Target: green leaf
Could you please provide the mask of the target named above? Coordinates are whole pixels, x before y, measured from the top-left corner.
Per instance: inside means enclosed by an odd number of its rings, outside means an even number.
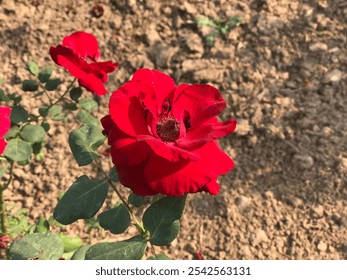
[[[242,22],[243,18],[240,16],[233,16],[235,17],[230,17],[227,22],[227,24],[230,28],[234,28],[235,27],[241,22]]]
[[[76,129],[71,132],[69,136],[69,145],[74,157],[77,162],[79,166],[89,165],[93,160],[99,157],[99,156],[95,151],[99,146],[103,144],[105,137],[102,133],[98,127],[82,125],[79,129]]]
[[[171,258],[170,258],[164,254],[156,254],[155,256],[151,256],[147,259],[150,260],[171,260]]]
[[[37,91],[39,86],[38,87],[38,82],[34,80],[24,80],[22,84],[22,90],[25,91],[31,91],[29,92]]]
[[[216,35],[215,34],[211,34],[205,37],[205,38],[208,46],[213,46],[214,44]]]
[[[110,179],[114,182],[119,182],[119,179],[118,174],[114,165],[110,170],[109,175]]]
[[[131,221],[129,212],[123,204],[119,204],[117,207],[107,210],[98,215],[98,218],[100,226],[106,230],[108,230],[112,233],[115,234],[119,234],[124,232],[129,226]]]
[[[24,141],[20,139],[12,139],[10,140],[9,140],[5,149],[4,154],[5,156],[14,161],[20,162],[21,161],[26,161],[30,159],[32,154],[32,148],[31,143]]]
[[[64,253],[68,253],[74,251],[78,249],[82,246],[83,246],[83,241],[78,237],[68,237],[62,233],[59,235],[64,245]]]
[[[30,163],[30,159],[29,159],[22,161],[18,161],[18,163],[17,161],[18,165],[23,166],[25,166],[29,164]]]
[[[43,121],[41,125],[45,131],[48,132],[50,128],[50,124],[46,121],[44,121],[44,123]]]
[[[159,225],[151,235],[151,239],[150,240],[153,245],[162,246],[170,244],[178,235],[180,230],[180,224],[179,220],[177,220],[172,223],[163,223]]]
[[[49,66],[44,68],[38,73],[38,78],[41,83],[46,83],[49,79],[52,73],[52,68],[53,67]]]
[[[46,117],[48,114],[48,107],[47,106],[44,106],[40,107],[38,111],[39,111],[39,113],[42,117]]]
[[[145,198],[144,196],[140,196],[133,193],[131,193],[128,198],[128,200],[129,204],[130,204],[136,207],[141,207],[143,205]]]
[[[77,105],[74,103],[66,103],[65,106],[65,108],[69,110],[74,111],[78,109]]]
[[[100,243],[92,246],[87,250],[85,258],[87,260],[140,260],[144,254],[146,247],[146,242],[143,238],[139,237],[133,237],[133,238],[123,241],[118,242],[114,242]]]
[[[83,260],[85,259],[85,255],[87,251],[91,246],[92,245],[87,245],[80,247],[73,255],[70,260]]]
[[[70,224],[74,222],[79,219],[87,219],[93,217],[102,205],[106,197],[108,190],[108,185],[105,181],[101,180],[90,180],[87,176],[83,175],[76,180],[69,189],[65,192],[63,196],[59,201],[54,211],[54,218],[60,223],[65,225]]]
[[[29,116],[28,112],[21,106],[13,106],[12,109],[10,117],[12,123],[16,124],[25,123],[27,120]]]
[[[5,136],[5,139],[8,139],[16,137],[19,132],[19,127],[17,125],[13,125],[8,131]]]
[[[39,125],[34,125],[28,124],[30,125],[27,125],[22,129],[20,133],[20,137],[27,142],[38,143],[43,141],[46,134],[46,133],[43,127]]]
[[[166,245],[173,241],[176,237],[179,231],[179,220],[183,213],[185,205],[186,195],[181,197],[171,197],[167,196],[160,199],[151,205],[145,212],[143,216],[143,223],[146,229],[148,229],[151,235],[151,239],[152,244],[160,246]]]
[[[82,88],[80,87],[75,87],[71,89],[70,92],[70,98],[75,101],[79,101],[78,100],[82,94]]]
[[[32,234],[26,235],[23,238],[15,240],[10,248],[10,251],[9,251],[11,259],[16,260],[24,260],[32,258],[37,258],[41,260],[57,260],[62,256],[64,248],[62,240],[60,239],[58,235],[50,233],[36,233]]]
[[[53,78],[55,79],[51,79],[47,80],[46,84],[45,85],[45,89],[48,91],[52,91],[56,90],[61,83],[60,79],[58,78]]]
[[[7,102],[11,100],[4,92],[1,88],[0,91],[0,101],[2,101]]]
[[[0,180],[4,175],[6,171],[7,171],[9,166],[7,165],[6,165],[0,169]]]
[[[26,68],[32,75],[37,76],[39,72],[39,67],[37,63],[33,61],[29,61],[28,63],[27,61]]]
[[[50,226],[48,222],[44,217],[40,216],[35,228],[35,233],[44,233],[49,232],[49,230]]]
[[[94,126],[99,126],[99,120],[92,116],[90,113],[83,109],[81,109],[76,116],[79,121],[83,124]]]
[[[42,96],[44,93],[45,92],[41,91],[37,93],[32,97],[35,98]]]
[[[88,111],[90,111],[94,110],[98,107],[98,103],[92,99],[88,98],[83,98],[79,100],[79,105],[84,109]]]
[[[211,20],[207,17],[202,17],[204,18],[198,18],[197,17],[196,22],[198,26],[204,26],[202,25],[209,26],[210,26],[214,28],[218,28],[218,26],[215,22]]]
[[[37,155],[41,153],[44,145],[44,142],[37,142],[39,143],[34,143],[32,144],[33,154]]]
[[[49,108],[48,113],[52,118],[53,118],[60,115],[62,113],[63,107],[60,105],[53,105],[53,106]]]

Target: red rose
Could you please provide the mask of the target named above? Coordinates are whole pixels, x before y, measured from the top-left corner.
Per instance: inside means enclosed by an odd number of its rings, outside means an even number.
[[[95,37],[91,34],[82,31],[78,31],[64,38],[62,45],[58,45],[57,47],[50,47],[50,55],[55,63],[67,69],[73,76],[77,78],[80,85],[90,91],[98,95],[103,95],[107,93],[104,83],[108,81],[108,77],[107,74],[112,72],[117,68],[118,64],[111,61],[101,62],[96,62],[100,56],[100,53],[98,47],[98,43]]]
[[[217,117],[225,107],[226,103],[217,89],[209,85],[183,84],[176,86],[173,80],[168,76],[156,70],[140,69],[133,76],[132,80],[126,83],[112,94],[109,106],[110,114],[101,120],[111,148],[111,156],[119,175],[122,184],[132,189],[135,194],[142,195],[153,195],[158,193],[171,196],[181,196],[187,193],[206,191],[214,195],[218,193],[220,188],[217,182],[218,176],[226,173],[233,168],[233,161],[218,146],[217,139],[225,136],[233,132],[236,126],[236,120],[218,122]]]
[[[5,134],[7,133],[10,128],[11,122],[10,120],[11,108],[3,106],[0,106],[0,153],[1,155],[4,151],[6,147],[7,143],[4,139]]]

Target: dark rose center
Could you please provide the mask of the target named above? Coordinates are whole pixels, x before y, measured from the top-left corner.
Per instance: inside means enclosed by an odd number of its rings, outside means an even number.
[[[160,119],[158,123],[156,125],[156,131],[161,140],[165,142],[173,142],[178,139],[180,132],[180,123],[175,119],[171,117],[165,117],[161,119]]]

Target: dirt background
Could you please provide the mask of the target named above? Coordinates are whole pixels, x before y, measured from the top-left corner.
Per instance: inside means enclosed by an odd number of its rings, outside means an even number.
[[[53,64],[48,54],[49,46],[59,44],[63,37],[79,29],[93,33],[99,42],[103,60],[117,60],[120,68],[111,76],[107,88],[112,91],[129,79],[132,73],[139,67],[157,68],[173,76],[177,83],[210,83],[219,87],[229,106],[222,114],[222,119],[237,118],[238,124],[236,132],[220,142],[223,148],[235,161],[235,169],[221,179],[221,192],[216,196],[198,194],[189,196],[180,234],[176,241],[163,250],[174,259],[194,259],[199,251],[205,259],[347,259],[347,121],[347,2],[343,0],[315,1],[311,0],[293,1],[277,0],[153,1],[149,0],[89,1],[74,0],[48,1],[16,1],[2,0],[0,6],[0,35],[1,75],[5,82],[3,88],[9,92],[20,92],[20,82],[29,77],[23,66],[28,60],[36,60],[40,66]],[[24,168],[15,168],[15,180],[6,195],[9,201],[27,209],[31,220],[35,222],[40,215],[50,217],[60,192],[67,189],[77,177],[83,174],[95,175],[93,168],[79,168],[73,159],[67,144],[68,132],[78,125],[74,122],[65,124],[53,122],[44,162],[36,162]],[[218,37],[213,47],[208,46],[204,38],[211,30],[196,25],[196,18],[242,16],[242,23],[225,37]],[[82,221],[64,229],[72,235],[88,236]],[[104,6],[104,14],[98,19],[89,12],[96,3]],[[105,232],[97,230],[92,233],[92,242],[109,237]],[[100,117],[107,114],[106,97],[101,99]],[[63,68],[55,67],[55,74],[69,80]],[[26,95],[23,102],[29,107],[37,104],[35,100]],[[121,239],[134,232],[130,230]],[[109,164],[109,158],[105,158],[105,165]]]

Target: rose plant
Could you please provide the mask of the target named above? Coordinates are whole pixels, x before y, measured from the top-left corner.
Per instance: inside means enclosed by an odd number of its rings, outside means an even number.
[[[122,234],[131,226],[135,226],[138,234],[126,240],[115,242],[103,242],[83,245],[79,242],[73,242],[64,236],[49,231],[49,221],[43,219],[39,221],[45,230],[28,233],[21,238],[15,239],[9,250],[9,256],[13,259],[58,259],[62,257],[72,259],[142,259],[149,247],[149,259],[168,259],[166,255],[156,253],[155,246],[164,246],[172,242],[179,234],[181,217],[184,211],[187,194],[206,192],[216,196],[219,192],[218,177],[233,169],[234,164],[231,158],[222,151],[217,140],[235,131],[236,120],[218,121],[218,115],[224,110],[226,103],[218,89],[210,85],[190,84],[181,84],[177,86],[171,77],[157,70],[145,69],[138,69],[129,81],[120,86],[108,97],[105,85],[109,74],[117,68],[118,64],[110,61],[97,62],[100,55],[97,41],[93,35],[79,31],[64,38],[62,44],[51,48],[49,52],[54,62],[68,70],[74,79],[55,102],[49,97],[50,103],[39,107],[40,116],[25,119],[17,128],[18,132],[4,138],[19,141],[28,141],[31,148],[37,141],[23,137],[21,132],[34,121],[43,128],[48,116],[66,119],[66,115],[62,111],[77,111],[76,117],[81,124],[70,132],[68,140],[72,154],[79,166],[95,165],[96,174],[83,175],[77,178],[59,200],[54,210],[52,220],[61,225],[68,225],[80,219],[96,219],[100,227],[113,234]],[[99,121],[88,111],[98,106],[91,99],[81,97],[81,87],[109,99],[109,113]],[[43,94],[47,94],[47,83],[52,80],[49,75],[43,80],[37,65],[31,63],[29,70],[39,81],[27,81],[23,89],[34,91],[44,88]],[[113,165],[110,170],[104,170],[102,162],[105,158],[98,150],[107,140]],[[102,207],[109,193],[113,189],[120,201],[111,207]],[[5,149],[5,159],[12,164],[20,161]],[[65,102],[53,116],[48,113],[61,102]],[[124,196],[119,189],[122,185],[128,188],[128,196]],[[144,207],[141,218],[134,209],[139,207]],[[32,153],[27,152],[28,156],[24,159],[28,163]],[[74,83],[77,78],[80,87],[74,87]],[[43,136],[40,141],[42,147]]]

